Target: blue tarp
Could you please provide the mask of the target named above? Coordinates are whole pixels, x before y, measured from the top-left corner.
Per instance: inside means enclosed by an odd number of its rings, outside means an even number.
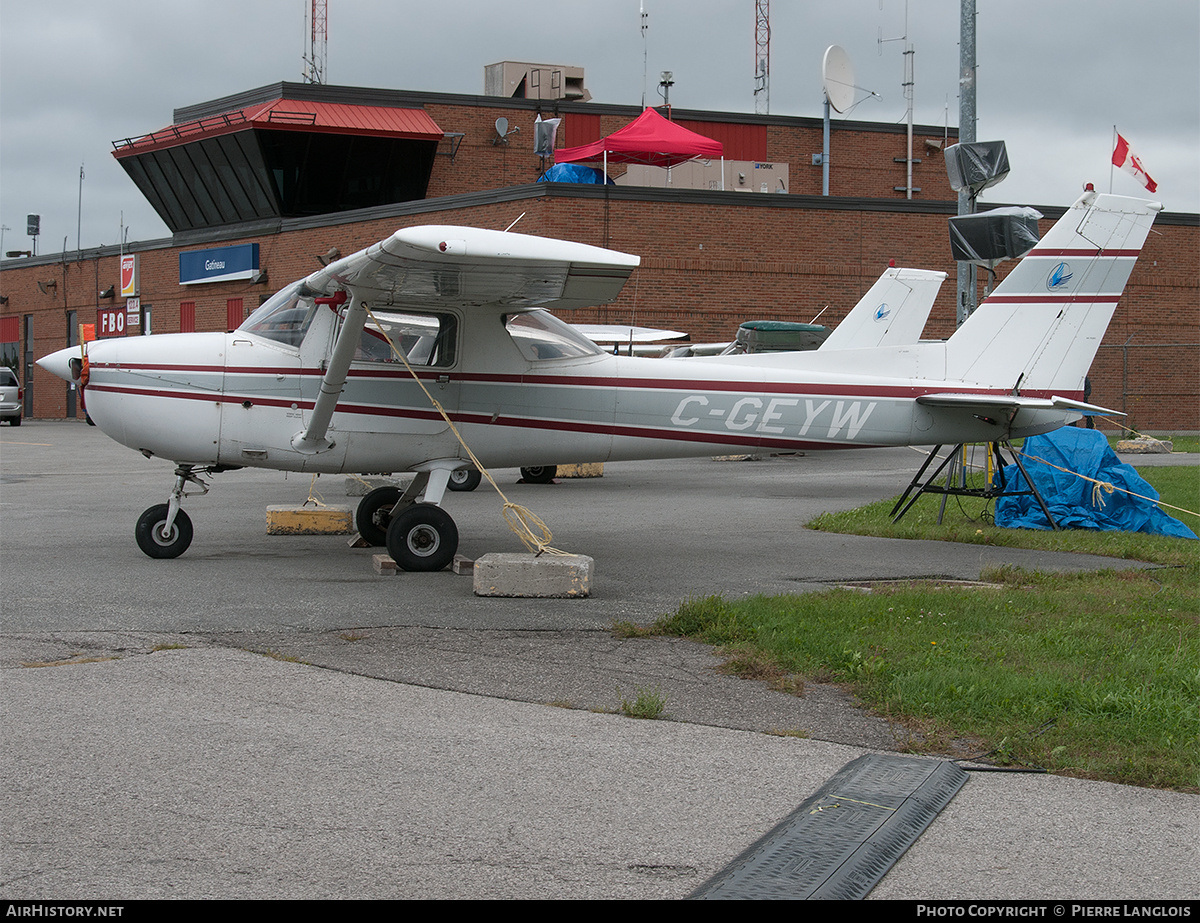
[[[572,163],[561,163],[551,167],[538,178],[537,182],[557,182],[587,184],[604,184],[615,185],[614,181],[606,176],[601,170]]]
[[[1188,526],[1168,515],[1153,503],[1123,492],[1127,491],[1157,501],[1160,495],[1130,465],[1122,463],[1109,446],[1106,438],[1096,430],[1064,427],[1051,433],[1025,439],[1022,461],[1059,527],[1152,533],[1195,539],[1196,535]],[[994,520],[997,527],[1051,529],[1034,495],[1002,496],[997,499]],[[1005,490],[1022,491],[1029,489],[1016,464],[1003,467]],[[1104,506],[1093,501],[1094,483],[1066,472],[1074,472],[1118,487],[1112,494],[1101,488],[1099,494]],[[1055,465],[1068,471],[1060,471],[1049,465]]]

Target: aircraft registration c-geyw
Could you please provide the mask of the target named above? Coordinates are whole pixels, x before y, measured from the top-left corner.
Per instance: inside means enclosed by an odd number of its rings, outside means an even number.
[[[355,517],[361,534],[409,570],[439,570],[451,561],[459,543],[456,525],[440,506],[452,474],[472,466],[454,428],[488,468],[725,454],[731,449],[805,450],[1001,441],[1051,431],[1083,415],[1111,412],[1082,401],[1084,379],[1161,203],[1087,191],[947,341],[917,341],[943,274],[891,269],[875,286],[910,296],[909,319],[886,332],[891,309],[869,294],[819,350],[674,360],[611,355],[548,312],[611,303],[639,262],[637,256],[576,243],[492,230],[437,226],[411,227],[314,273],[272,296],[235,331],[108,339],[58,351],[38,361],[42,368],[84,387],[89,416],[109,437],[146,455],[175,462],[175,484],[168,501],[146,509],[135,530],[140,548],[154,558],[181,555],[192,539],[192,525],[180,505],[189,484],[207,490],[203,476],[247,466],[318,473],[415,472],[409,489],[381,488],[363,499]]]

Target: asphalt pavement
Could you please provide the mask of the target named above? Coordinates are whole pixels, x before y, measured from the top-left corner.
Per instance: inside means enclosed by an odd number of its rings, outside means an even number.
[[[912,577],[978,578],[982,567],[1007,563],[1045,570],[1111,567],[1112,559],[931,542],[907,542],[809,532],[802,525],[822,510],[848,508],[899,492],[922,458],[909,449],[827,453],[756,461],[695,460],[607,465],[603,477],[524,486],[514,470],[497,473],[506,493],[549,523],[556,546],[596,559],[593,597],[579,601],[475,598],[470,578],[451,573],[376,575],[369,550],[349,548],[345,537],[266,536],[265,508],[319,494],[326,503],[350,503],[343,479],[245,470],[215,476],[210,494],[187,499],[197,538],[179,560],[151,561],[134,544],[133,525],[143,508],[164,501],[172,483],[170,464],[142,458],[82,424],[33,422],[0,432],[0,695],[3,699],[0,890],[8,898],[121,900],[142,897],[304,897],[677,898],[686,896],[862,752],[903,752],[913,744],[904,729],[870,715],[839,689],[810,683],[799,697],[720,674],[710,649],[684,640],[617,638],[614,621],[648,622],[690,596],[817,591],[842,581]],[[1042,775],[971,772],[970,781],[873,891],[870,898],[1187,900],[1200,894],[1200,797]],[[503,522],[494,493],[448,494],[466,555],[522,550]],[[620,702],[640,694],[661,696],[668,720],[640,721],[618,715]],[[1197,464],[1194,456],[1150,461]]]

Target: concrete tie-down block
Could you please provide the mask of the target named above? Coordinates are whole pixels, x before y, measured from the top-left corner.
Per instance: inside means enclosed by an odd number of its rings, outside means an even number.
[[[474,573],[474,594],[480,596],[538,598],[581,598],[589,596],[594,564],[592,557],[578,555],[537,555],[529,553],[491,553],[476,559]]]
[[[568,478],[594,478],[603,476],[603,463],[580,463],[582,464],[557,465],[556,477],[561,479]]]
[[[267,533],[274,535],[301,535],[350,534],[354,527],[354,519],[353,510],[344,506],[325,506],[317,507],[289,505],[267,506],[266,517]]]

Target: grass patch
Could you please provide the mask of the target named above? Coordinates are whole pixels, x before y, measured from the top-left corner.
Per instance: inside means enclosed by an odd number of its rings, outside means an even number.
[[[54,667],[69,665],[98,663],[121,659],[120,655],[106,655],[86,656],[82,654],[74,654],[70,658],[53,661],[22,662],[21,666],[29,668]]]
[[[777,658],[771,653],[753,645],[741,643],[724,647],[721,652],[725,658],[724,663],[718,668],[718,672],[743,678],[765,682],[772,689],[799,696],[804,694],[804,679],[782,667]]]
[[[728,601],[717,597],[688,602],[655,624],[655,630],[724,646],[753,647],[768,653],[788,672],[843,684],[875,711],[912,729],[928,750],[964,756],[963,739],[998,762],[1043,767],[1060,774],[1189,791],[1200,790],[1198,739],[1200,732],[1200,638],[1196,602],[1200,574],[1194,567],[1152,572],[1111,571],[1098,574],[1050,575],[1004,569],[1001,591],[960,588],[887,587],[868,594],[846,591]]]
[[[287,654],[271,649],[250,651],[265,657],[282,662],[308,665],[307,662],[294,655]]]
[[[729,601],[719,597],[688,600],[652,626],[652,632],[689,637],[722,647],[734,662],[768,660],[782,673],[842,684],[876,712],[911,729],[926,750],[963,756],[986,752],[994,763],[1042,767],[1059,774],[1192,792],[1200,791],[1200,542],[1129,533],[996,529],[981,501],[949,500],[942,525],[935,523],[940,497],[924,497],[898,525],[889,520],[894,499],[843,513],[822,515],[811,526],[824,530],[902,538],[934,539],[1105,555],[1163,564],[1161,569],[1114,569],[1098,573],[1044,574],[1003,566],[980,575],[995,588],[975,588],[920,581],[874,586],[869,593],[853,590]],[[1200,470],[1192,466],[1142,469],[1141,473],[1169,503],[1193,510],[1200,508]]]

